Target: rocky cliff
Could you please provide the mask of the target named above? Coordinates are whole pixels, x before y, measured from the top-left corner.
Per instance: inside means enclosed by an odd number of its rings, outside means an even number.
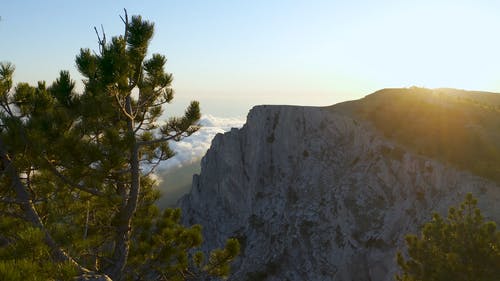
[[[237,237],[242,245],[242,254],[235,263],[231,280],[392,280],[396,268],[395,252],[404,246],[404,235],[410,232],[415,233],[420,225],[429,219],[433,210],[444,214],[449,206],[461,202],[467,192],[471,192],[479,199],[479,206],[490,220],[500,221],[500,186],[496,183],[426,157],[417,155],[388,139],[368,124],[334,108],[282,106],[258,106],[251,110],[244,127],[216,136],[202,162],[201,174],[194,176],[191,192],[180,200],[186,224],[198,223],[203,225],[207,249],[222,246],[227,237]]]

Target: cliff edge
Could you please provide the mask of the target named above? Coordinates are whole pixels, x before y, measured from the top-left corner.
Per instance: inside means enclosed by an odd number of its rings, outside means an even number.
[[[461,202],[467,192],[471,192],[478,198],[479,206],[488,219],[500,222],[500,185],[494,181],[415,152],[402,144],[391,139],[344,104],[339,107],[259,106],[252,109],[243,128],[217,135],[202,161],[201,174],[194,176],[191,192],[178,202],[183,211],[183,220],[188,224],[202,224],[207,249],[221,246],[228,237],[237,237],[241,244],[241,254],[234,264],[232,280],[392,280],[396,269],[395,252],[404,247],[404,237],[408,232],[416,233],[421,225],[430,219],[432,212],[446,213],[448,207]]]

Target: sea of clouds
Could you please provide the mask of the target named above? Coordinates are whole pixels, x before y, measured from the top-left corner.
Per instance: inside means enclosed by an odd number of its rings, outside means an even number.
[[[196,132],[190,136],[178,142],[170,142],[169,144],[171,149],[176,153],[175,156],[162,163],[158,168],[158,172],[168,172],[196,162],[199,162],[209,148],[213,139],[216,134],[226,132],[233,128],[241,128],[245,122],[245,117],[232,117],[230,118],[218,117],[211,115],[203,115],[199,122],[201,128]]]

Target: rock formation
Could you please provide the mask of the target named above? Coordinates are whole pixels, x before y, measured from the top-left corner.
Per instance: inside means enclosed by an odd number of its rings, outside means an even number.
[[[437,211],[444,214],[449,207],[462,201],[466,193],[471,192],[478,198],[480,207],[488,219],[500,222],[500,186],[496,183],[423,156],[416,155],[394,142],[385,138],[368,124],[332,108],[285,106],[259,106],[252,109],[243,128],[217,135],[202,162],[201,174],[194,176],[191,192],[179,201],[187,224],[202,224],[207,250],[221,246],[228,237],[236,237],[241,241],[242,253],[235,263],[231,280],[368,280],[379,281],[392,280],[396,270],[395,255],[398,248],[403,248],[405,234],[418,232],[418,227],[431,218],[431,213]]]

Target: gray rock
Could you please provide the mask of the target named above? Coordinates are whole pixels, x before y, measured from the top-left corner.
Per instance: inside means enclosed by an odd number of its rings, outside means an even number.
[[[186,224],[202,224],[206,250],[222,246],[228,237],[237,237],[242,243],[242,251],[234,266],[232,280],[392,280],[396,271],[395,252],[404,247],[404,236],[408,233],[415,233],[422,224],[430,219],[434,210],[444,215],[449,207],[462,201],[466,193],[471,192],[478,198],[480,207],[488,219],[500,222],[500,187],[494,183],[466,172],[457,170],[433,160],[413,154],[383,137],[367,125],[327,108],[284,106],[259,106],[252,109],[243,128],[217,135],[202,162],[201,174],[194,176],[191,192],[178,202],[183,211],[183,219]]]

